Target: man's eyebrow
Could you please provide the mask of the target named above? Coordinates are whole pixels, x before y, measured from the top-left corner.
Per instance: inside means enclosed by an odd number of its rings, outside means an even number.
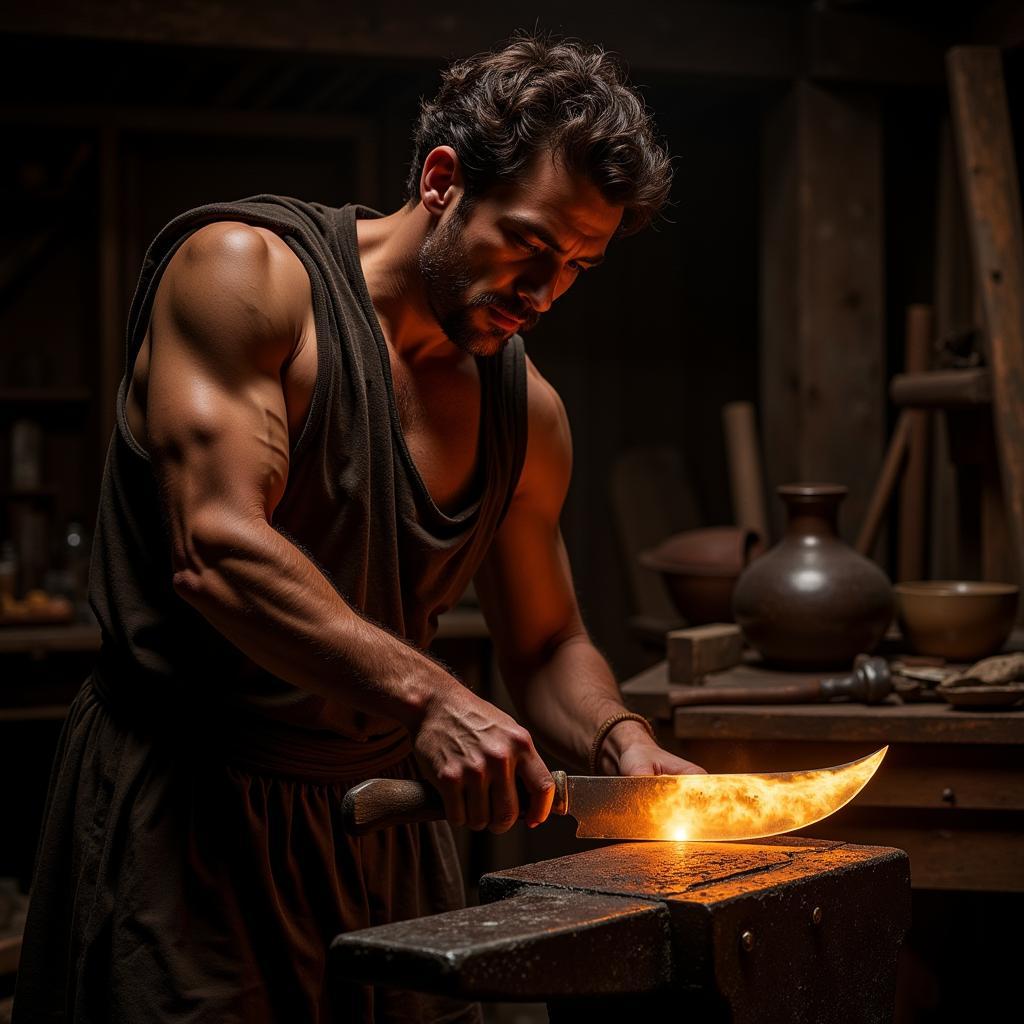
[[[506,219],[516,228],[534,236],[550,249],[559,254],[564,254],[565,250],[544,227],[528,219],[515,215],[508,215]],[[596,266],[604,261],[604,254],[592,257],[578,257],[576,262],[585,263],[591,266]]]

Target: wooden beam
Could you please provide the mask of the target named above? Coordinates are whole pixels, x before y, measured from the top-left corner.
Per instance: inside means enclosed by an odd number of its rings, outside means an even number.
[[[45,5],[11,4],[0,6],[0,32],[102,40],[422,60],[435,64],[495,46],[520,29],[533,27],[580,36],[622,53],[634,68],[657,71],[773,78],[792,77],[798,70],[799,20],[792,12],[755,4],[690,3],[666,4],[657,0],[635,0],[627,18],[615,5],[581,5],[570,0],[549,0],[540,19],[515,7],[458,0],[445,4],[443,11],[407,0],[379,0],[370,7],[341,6],[332,0],[294,0],[286,5],[271,0],[210,4],[184,4],[161,0],[128,6],[116,0],[100,0],[84,5],[74,0],[53,0]]]
[[[809,78],[823,82],[852,82],[940,87],[944,83],[943,46],[929,22],[911,24],[906,20],[889,18],[863,12],[829,9],[822,5],[823,9],[809,10],[804,14],[803,52],[805,73]]]
[[[966,369],[936,370],[917,373],[898,374],[893,377],[889,390],[890,398],[894,405],[922,409],[942,409],[990,405],[992,388],[990,371],[986,368],[976,367]]]
[[[1012,551],[994,552],[986,560],[991,571],[1001,562],[1005,574],[1008,558],[1015,561],[1017,570],[1024,566],[1024,349],[1024,245],[1018,177],[1000,51],[986,46],[953,48],[948,57],[952,118],[967,209],[975,279],[984,317],[987,362],[992,370],[993,412],[1005,513]]]
[[[764,128],[761,251],[761,402],[768,481],[775,484],[814,479],[847,484],[850,493],[841,514],[842,533],[851,538],[863,520],[882,459],[885,431],[884,247],[880,108],[872,97],[836,93],[801,81],[766,118]],[[781,511],[776,502],[776,533]]]

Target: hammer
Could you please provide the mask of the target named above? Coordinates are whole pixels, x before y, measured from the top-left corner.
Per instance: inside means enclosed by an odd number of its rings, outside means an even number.
[[[697,687],[671,693],[668,700],[671,706],[738,704],[820,703],[838,699],[867,704],[881,703],[894,689],[887,661],[879,656],[860,659],[850,674],[808,680],[786,685],[766,687]]]

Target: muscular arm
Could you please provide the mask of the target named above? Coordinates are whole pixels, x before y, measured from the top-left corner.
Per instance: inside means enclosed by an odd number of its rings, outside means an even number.
[[[514,775],[518,770],[533,798],[529,814],[541,821],[550,805],[551,780],[524,730],[504,714],[473,695],[429,657],[353,611],[313,563],[271,525],[287,481],[289,452],[288,419],[281,378],[300,340],[310,300],[310,282],[297,258],[277,236],[243,225],[223,223],[201,229],[175,254],[160,284],[152,312],[146,404],[146,442],[161,489],[172,544],[174,589],[252,660],[296,686],[399,721],[412,733],[421,765],[445,797],[451,821],[465,820],[474,798],[465,791],[473,765],[499,760],[513,808],[501,807],[502,793],[491,797],[484,826],[498,817],[514,821]]]
[[[529,439],[523,475],[507,515],[475,582],[496,643],[503,676],[527,723],[542,745],[567,761],[586,765],[595,732],[606,719],[624,709],[618,687],[607,663],[592,644],[580,618],[559,520],[571,473],[571,440],[565,411],[557,394],[531,365],[529,379]],[[685,773],[703,770],[658,748],[640,723],[626,721],[612,728],[602,748],[600,767],[605,774]]]

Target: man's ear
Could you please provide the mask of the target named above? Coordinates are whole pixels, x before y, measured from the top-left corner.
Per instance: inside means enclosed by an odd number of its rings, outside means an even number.
[[[438,218],[453,205],[463,190],[463,180],[459,158],[451,146],[439,146],[430,151],[425,158],[420,180],[420,199],[427,211]]]

